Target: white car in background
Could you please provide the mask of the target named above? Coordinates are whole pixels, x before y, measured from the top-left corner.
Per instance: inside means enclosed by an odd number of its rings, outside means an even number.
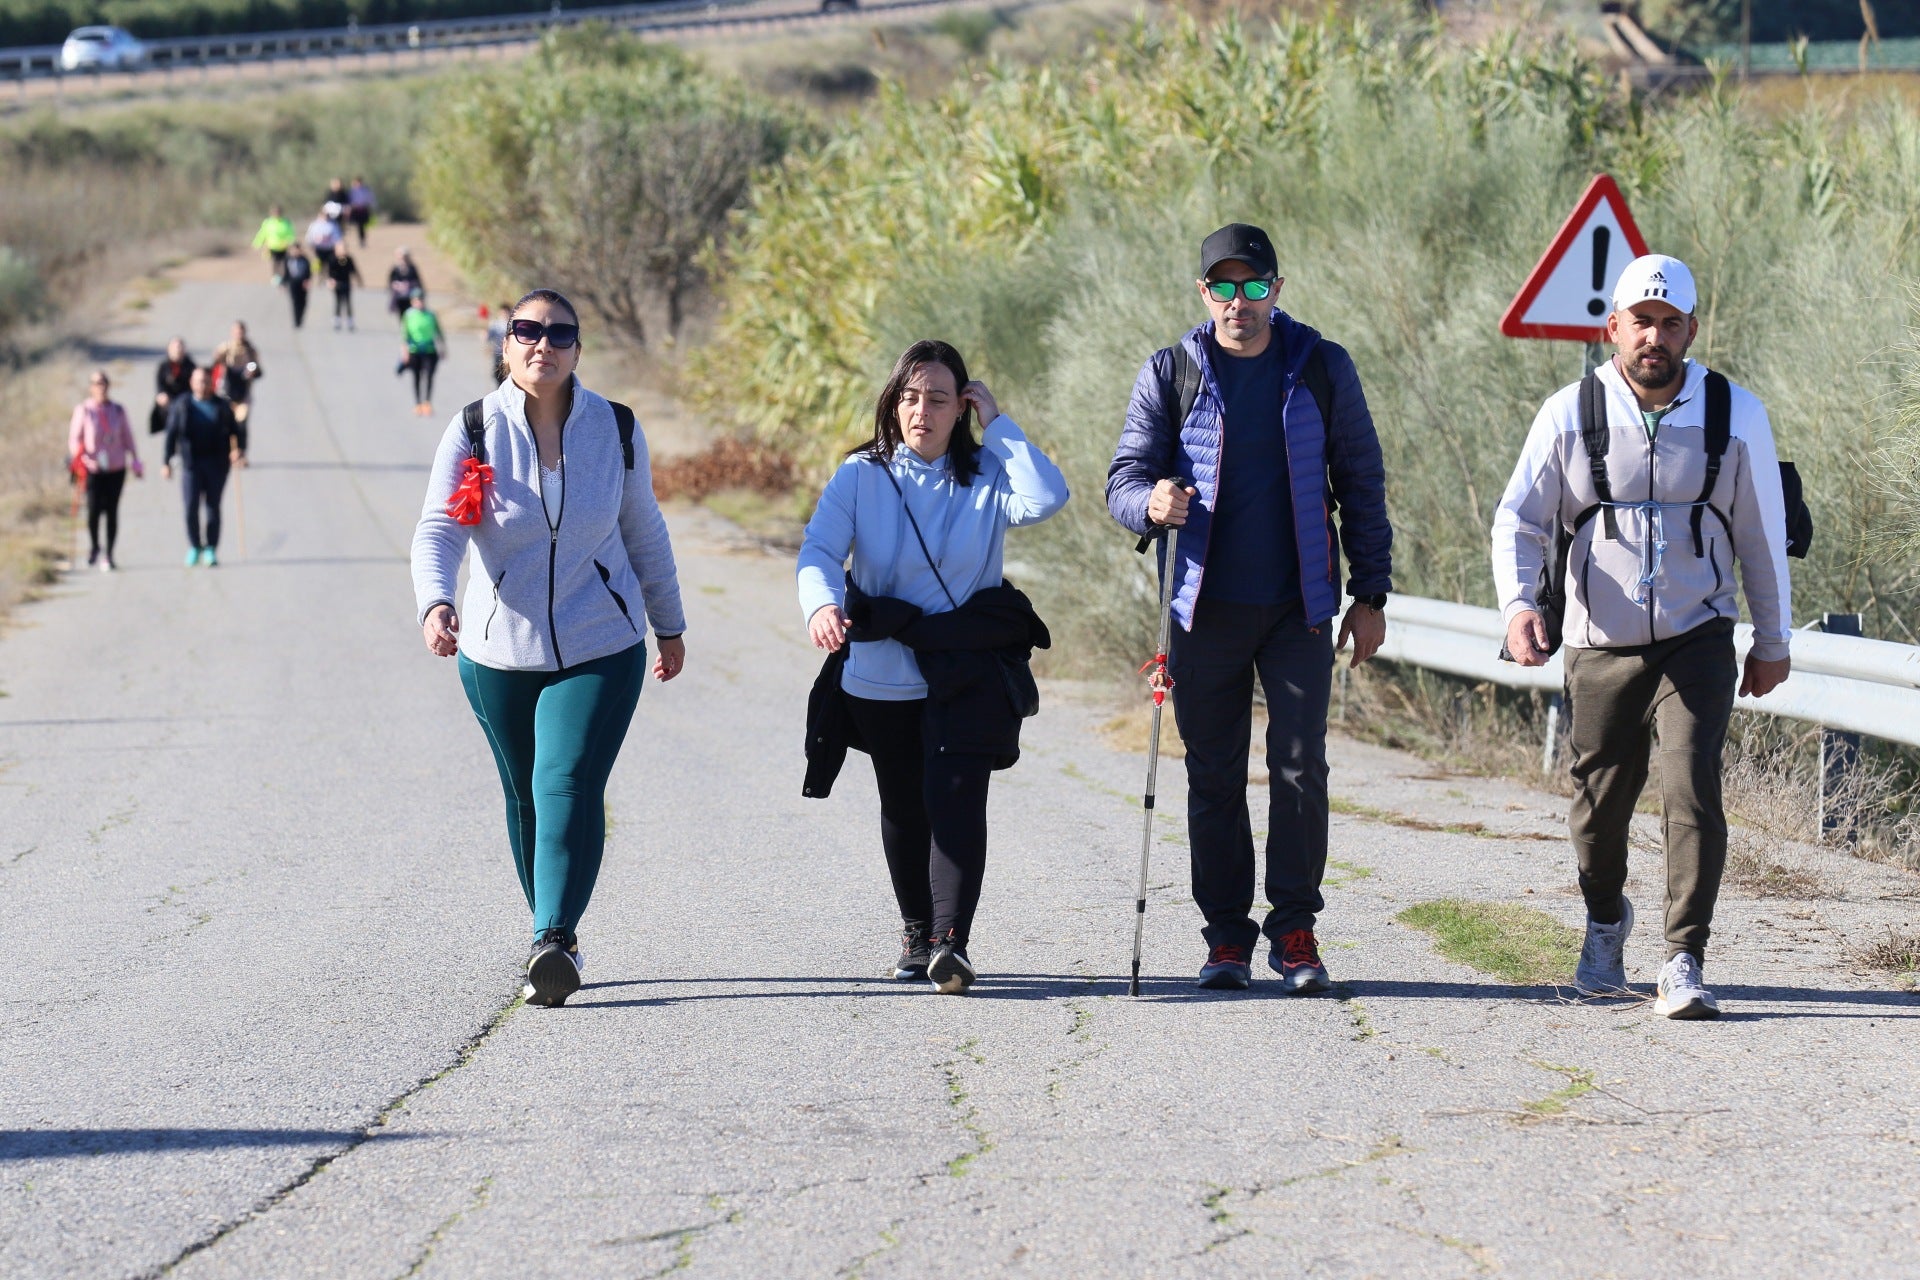
[[[64,71],[107,70],[126,70],[144,65],[147,60],[146,46],[124,29],[111,26],[89,26],[76,29],[66,39],[60,52],[60,65]]]

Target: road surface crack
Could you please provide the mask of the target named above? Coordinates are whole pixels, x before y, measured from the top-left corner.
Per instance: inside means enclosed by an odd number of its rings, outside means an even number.
[[[221,1225],[203,1237],[186,1245],[174,1257],[141,1274],[146,1279],[168,1276],[190,1258],[217,1245],[244,1226],[267,1215],[334,1164],[380,1134],[381,1130],[416,1097],[470,1063],[482,1046],[522,1004],[522,998],[517,989],[512,999],[490,1017],[484,1026],[461,1044],[449,1064],[426,1076],[380,1107],[371,1122],[336,1150],[320,1156],[289,1181],[257,1202],[251,1209]]]
[[[435,1227],[427,1237],[421,1252],[401,1275],[399,1280],[406,1280],[419,1274],[450,1230],[467,1216],[484,1208],[490,1197],[492,1178],[484,1178],[472,1189],[468,1203],[450,1215]]]

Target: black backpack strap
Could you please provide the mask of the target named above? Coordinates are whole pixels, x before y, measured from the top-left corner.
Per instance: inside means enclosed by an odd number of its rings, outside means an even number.
[[[1706,467],[1703,488],[1691,512],[1691,526],[1696,558],[1703,556],[1702,517],[1716,487],[1724,456],[1729,446],[1731,409],[1730,386],[1724,375],[1710,370],[1704,380],[1706,452]],[[1725,515],[1715,508],[1715,513],[1724,528],[1729,527]]]
[[[1592,482],[1599,502],[1578,514],[1574,524],[1575,532],[1592,517],[1597,509],[1601,512],[1604,523],[1604,537],[1618,541],[1619,533],[1606,465],[1610,437],[1607,422],[1605,399],[1596,374],[1589,371],[1581,381],[1579,393],[1579,413],[1583,446],[1587,454]]]
[[[1198,364],[1182,340],[1172,346],[1173,382],[1175,393],[1175,410],[1170,422],[1176,438],[1190,413],[1202,383],[1202,376]]]
[[[487,465],[487,455],[484,436],[485,426],[484,400],[477,400],[466,405],[462,412],[463,425],[468,442],[471,456],[481,465]]]
[[[1321,343],[1316,341],[1303,364],[1300,377],[1315,401],[1327,438],[1332,439],[1333,389]]]
[[[616,420],[626,471],[633,471],[635,464],[635,453],[633,441],[635,426],[635,413],[630,407],[618,402],[609,402]]]

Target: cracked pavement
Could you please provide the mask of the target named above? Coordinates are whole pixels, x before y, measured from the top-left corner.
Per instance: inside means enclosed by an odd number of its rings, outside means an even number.
[[[435,423],[409,422],[384,320],[351,337],[312,327],[295,339],[262,286],[195,285],[158,299],[133,344],[269,304],[244,556],[231,497],[223,568],[180,570],[177,493],[156,478],[128,488],[120,575],[72,574],[0,643],[0,881],[15,921],[0,1001],[0,1274],[11,1276],[793,1276],[1339,1276],[1920,1274],[1920,1134],[1912,1085],[1920,997],[1889,976],[1849,971],[1847,943],[1913,919],[1916,877],[1814,850],[1794,853],[1838,892],[1814,903],[1727,893],[1707,971],[1730,1014],[1716,1025],[1659,1022],[1640,1000],[1579,1004],[1551,988],[1517,988],[1441,959],[1395,912],[1438,896],[1522,902],[1579,923],[1560,801],[1512,781],[1451,777],[1407,755],[1336,741],[1330,903],[1321,925],[1336,998],[1204,993],[1190,986],[1201,952],[1178,817],[1159,823],[1141,999],[1125,997],[1144,758],[1109,744],[1110,697],[1051,681],[1020,767],[994,777],[990,869],[973,952],[983,979],[965,1000],[880,979],[895,941],[870,776],[857,754],[828,802],[799,798],[801,718],[816,663],[792,604],[790,568],[699,510],[670,510],[690,618],[687,674],[646,691],[608,796],[614,834],[583,936],[588,985],[561,1011],[516,1003],[525,922],[503,837],[495,772],[448,665],[425,657],[413,626],[404,551],[439,423],[478,388],[478,345],[457,334]],[[1661,947],[1647,925],[1628,944],[1630,977],[1650,983]],[[1630,893],[1656,919],[1659,864],[1642,855]],[[1161,804],[1181,813],[1181,769],[1168,764]]]

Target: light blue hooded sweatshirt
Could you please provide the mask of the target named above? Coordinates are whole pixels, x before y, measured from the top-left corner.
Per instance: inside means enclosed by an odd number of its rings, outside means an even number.
[[[1064,507],[1070,494],[1060,469],[1025,437],[1013,420],[1002,413],[985,430],[972,485],[956,484],[947,456],[928,463],[902,444],[889,466],[864,453],[848,459],[831,478],[806,529],[797,569],[799,599],[805,619],[827,604],[845,607],[845,578],[850,555],[852,580],[866,593],[902,599],[929,613],[948,612],[979,590],[1002,583],[1005,530],[1041,522]],[[889,702],[925,698],[926,686],[911,650],[894,639],[851,644],[841,688],[857,697]],[[931,568],[902,506],[910,507],[939,575]]]

